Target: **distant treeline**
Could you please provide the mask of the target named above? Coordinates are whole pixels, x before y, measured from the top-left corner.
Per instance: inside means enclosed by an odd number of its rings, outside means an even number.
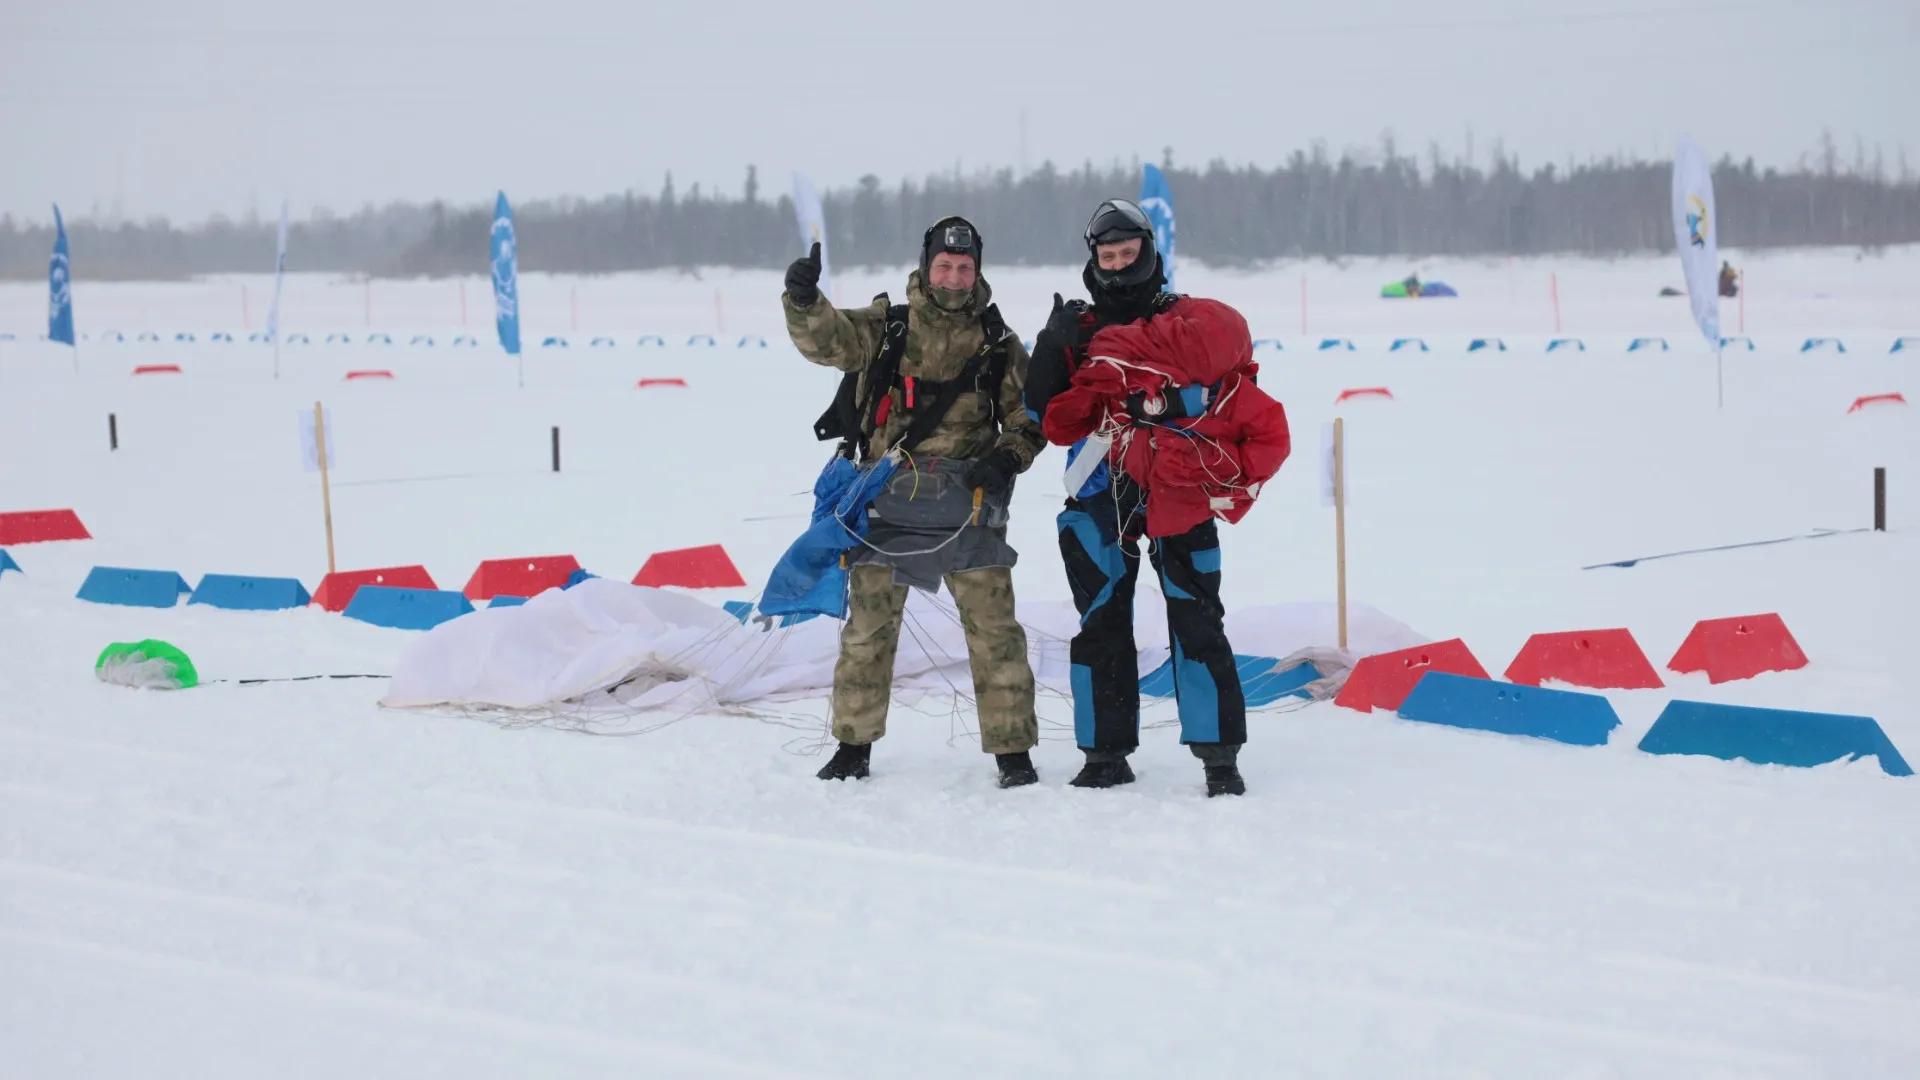
[[[1496,148],[1489,163],[1404,156],[1388,141],[1376,152],[1331,156],[1319,145],[1270,170],[1214,163],[1196,170],[1164,162],[1176,199],[1179,256],[1215,265],[1246,265],[1289,258],[1573,253],[1606,256],[1671,249],[1670,166],[1664,161],[1610,159],[1527,170]],[[982,229],[987,263],[1070,264],[1085,258],[1079,231],[1099,199],[1137,194],[1139,165],[1085,166],[1067,173],[1048,163],[1020,178],[1010,170],[884,185],[874,175],[823,195],[832,261],[842,266],[900,265],[913,259],[925,226],[946,213],[964,213]],[[796,255],[798,243],[790,197],[768,197],[751,167],[739,194],[676,188],[670,176],[657,196],[628,192],[596,199],[533,200],[516,207],[520,265],[528,271],[591,273],[712,266],[776,268]],[[1786,172],[1722,159],[1714,172],[1722,247],[1876,246],[1920,241],[1920,185],[1902,157],[1895,168],[1860,150],[1844,165],[1829,138],[1819,152]],[[485,273],[491,200],[467,205],[397,204],[340,217],[323,211],[291,229],[289,269],[394,276]],[[162,220],[118,224],[85,218],[69,223],[76,278],[151,278],[269,270],[273,264],[274,222],[218,218],[182,229]],[[48,226],[25,227],[0,216],[0,278],[44,275],[52,237]]]

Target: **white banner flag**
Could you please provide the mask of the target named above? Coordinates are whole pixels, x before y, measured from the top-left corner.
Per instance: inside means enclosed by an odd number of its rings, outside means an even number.
[[[823,209],[809,178],[797,171],[794,175],[794,203],[803,254],[809,252],[812,244],[818,242],[821,246],[821,275],[818,287],[822,295],[832,297],[831,277],[826,228]]]
[[[283,200],[278,225],[276,266],[274,288],[268,314],[267,329],[270,343],[278,345],[279,341],[279,314],[287,246],[288,228],[288,204]]]
[[[1329,422],[1322,425],[1320,441],[1321,454],[1320,463],[1320,481],[1319,488],[1321,505],[1331,507],[1336,504],[1335,438],[1334,424]],[[1342,471],[1341,480],[1350,480],[1350,461]],[[1350,488],[1348,483],[1344,498],[1346,502],[1351,503]]]
[[[1689,136],[1681,134],[1676,148],[1672,179],[1672,207],[1675,235],[1693,315],[1698,326],[1716,352],[1720,347],[1720,326],[1718,308],[1718,277],[1717,222],[1709,161],[1704,150]]]
[[[316,415],[313,409],[304,409],[299,412],[301,447],[304,471],[319,472],[318,433],[316,429]],[[327,457],[327,466],[329,470],[337,468],[337,432],[329,408],[324,410],[322,420],[325,426]]]

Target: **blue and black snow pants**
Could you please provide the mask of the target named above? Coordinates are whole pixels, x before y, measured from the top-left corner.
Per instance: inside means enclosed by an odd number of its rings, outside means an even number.
[[[1133,603],[1140,560],[1139,543],[1121,536],[1074,501],[1057,519],[1062,556],[1082,627],[1069,646],[1077,744],[1086,751],[1123,755],[1138,747],[1140,700]],[[1223,627],[1224,608],[1220,599],[1221,563],[1216,526],[1210,520],[1182,534],[1151,540],[1149,556],[1166,600],[1182,744],[1243,744],[1246,740],[1245,704],[1234,656]]]

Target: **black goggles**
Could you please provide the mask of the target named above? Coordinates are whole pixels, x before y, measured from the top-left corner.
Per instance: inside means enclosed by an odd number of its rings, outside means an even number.
[[[1122,199],[1112,199],[1102,203],[1090,219],[1085,231],[1085,240],[1090,246],[1102,242],[1112,242],[1138,236],[1152,235],[1152,223],[1144,211],[1133,202]]]

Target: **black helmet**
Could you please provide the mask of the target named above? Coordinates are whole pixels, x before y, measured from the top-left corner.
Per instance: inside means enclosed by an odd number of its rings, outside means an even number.
[[[921,281],[928,284],[931,260],[940,252],[971,255],[978,270],[982,260],[983,245],[978,230],[962,216],[948,216],[934,223],[924,233],[920,265]]]
[[[1145,284],[1158,272],[1159,258],[1155,247],[1153,226],[1146,214],[1136,203],[1122,199],[1109,199],[1099,204],[1088,223],[1084,235],[1090,258],[1090,271],[1102,290],[1123,290]],[[1118,271],[1106,271],[1099,268],[1097,247],[1101,244],[1112,244],[1136,238],[1143,240],[1139,255],[1134,262]]]

